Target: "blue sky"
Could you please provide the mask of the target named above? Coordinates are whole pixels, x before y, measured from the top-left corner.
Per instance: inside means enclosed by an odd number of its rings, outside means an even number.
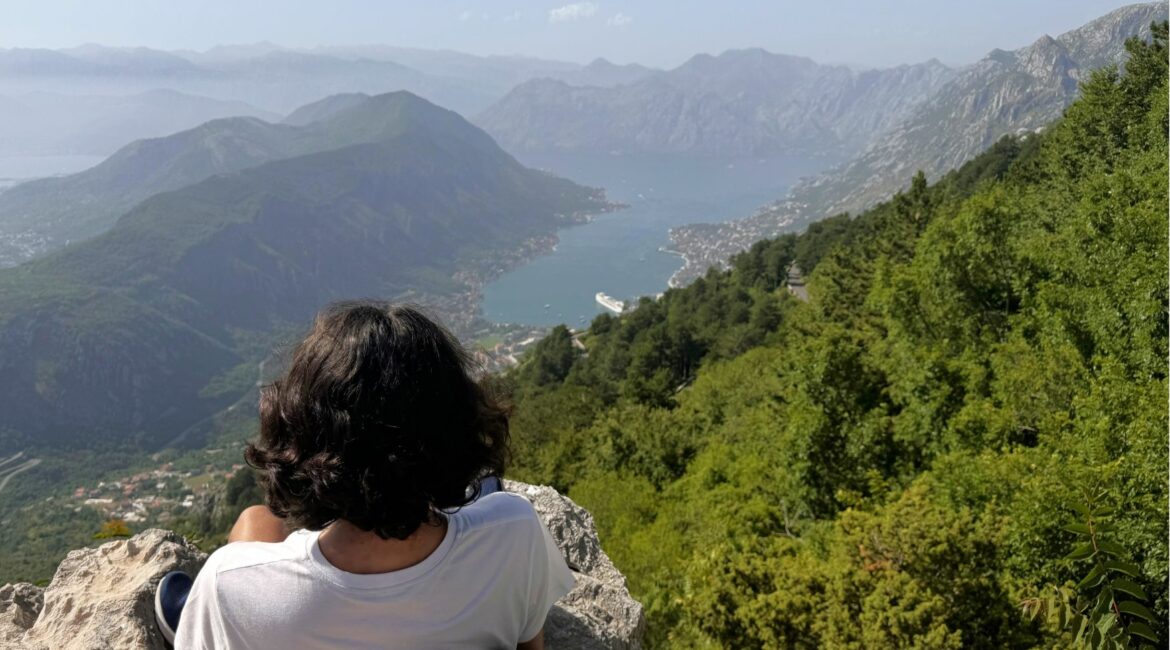
[[[454,49],[479,54],[519,54],[583,62],[602,56],[619,63],[634,61],[660,67],[673,67],[695,53],[758,46],[776,52],[803,55],[822,62],[882,66],[938,58],[950,64],[975,61],[995,46],[1009,49],[1025,45],[1046,32],[1054,36],[1127,3],[1112,0],[731,0],[698,2],[690,0],[583,1],[333,0],[22,0],[6,3],[0,25],[0,47],[67,47],[91,42],[112,45],[139,45],[164,49],[205,49],[216,44],[270,41],[289,46],[379,43],[417,47]]]

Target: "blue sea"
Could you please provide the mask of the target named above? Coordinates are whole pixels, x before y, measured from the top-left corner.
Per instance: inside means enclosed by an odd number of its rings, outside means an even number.
[[[669,229],[690,223],[723,221],[749,216],[758,208],[784,196],[800,177],[812,175],[834,164],[825,158],[785,157],[727,160],[660,156],[554,155],[520,156],[522,164],[547,170],[581,184],[605,188],[610,200],[628,204],[629,208],[599,216],[587,224],[562,230],[556,250],[506,274],[484,288],[483,316],[495,322],[543,326],[565,323],[571,327],[582,327],[604,310],[594,299],[599,291],[624,301],[665,291],[670,276],[683,265],[681,257],[658,250],[669,247]]]

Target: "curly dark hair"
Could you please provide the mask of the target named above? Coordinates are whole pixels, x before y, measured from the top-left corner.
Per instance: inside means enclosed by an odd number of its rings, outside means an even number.
[[[263,389],[260,400],[260,435],[244,451],[248,464],[259,470],[269,508],[292,526],[318,530],[341,518],[384,539],[405,539],[424,523],[435,520],[437,511],[463,507],[472,499],[467,490],[486,474],[502,475],[506,465],[509,433],[507,413],[471,375],[469,356],[451,334],[414,307],[367,301],[332,304],[319,314],[310,333],[296,347],[286,374]]]

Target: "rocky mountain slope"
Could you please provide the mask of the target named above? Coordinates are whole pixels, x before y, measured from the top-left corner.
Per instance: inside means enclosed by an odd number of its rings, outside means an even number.
[[[660,71],[634,63],[622,65],[615,64],[604,58],[599,57],[583,67],[576,69],[553,71],[541,76],[547,78],[559,80],[574,86],[610,87],[623,85],[637,82],[659,72]]]
[[[451,277],[469,265],[498,263],[531,238],[548,237],[579,214],[605,208],[601,193],[519,165],[486,135],[455,114],[405,92],[374,97],[337,115],[328,124],[327,141],[356,144],[276,160],[153,196],[126,214],[106,234],[0,273],[0,411],[5,413],[1,442],[94,445],[104,440],[137,440],[148,445],[169,440],[206,415],[231,403],[255,380],[257,359],[249,359],[244,341],[286,323],[304,323],[326,302],[343,297],[445,295],[467,289]],[[323,132],[281,127],[311,140]]]
[[[637,81],[614,87],[580,87],[554,79],[539,79],[522,84],[475,119],[508,150],[542,152],[634,153],[639,152],[704,154],[732,156],[761,155],[797,150],[820,154],[840,154],[858,151],[875,135],[900,121],[910,109],[952,77],[953,71],[936,61],[889,69],[857,72],[841,66],[825,66],[803,58],[752,49],[727,51],[717,56],[698,55],[673,70],[643,76]]]
[[[932,179],[974,157],[1003,135],[1024,133],[1038,129],[1060,116],[1066,106],[1075,98],[1078,86],[1093,69],[1121,62],[1125,39],[1134,35],[1148,39],[1150,22],[1167,19],[1166,2],[1126,6],[1055,38],[1045,35],[1029,46],[1013,51],[995,50],[944,85],[897,127],[881,137],[859,157],[838,170],[794,188],[793,200],[810,208],[812,217],[864,209],[906,186],[915,172],[921,169]]]
[[[370,96],[364,93],[342,93],[324,98],[301,107],[288,114],[281,122],[293,126],[303,126],[330,118],[336,114],[367,101]]]
[[[154,621],[153,599],[159,580],[170,571],[181,570],[195,576],[207,557],[187,540],[172,532],[152,528],[126,540],[108,542],[100,547],[73,551],[60,565],[51,583],[43,589],[25,582],[0,586],[0,644],[14,650],[125,648],[162,650],[166,647]],[[600,545],[591,514],[549,487],[506,481],[506,489],[529,498],[572,570],[577,583],[574,589],[554,605],[545,625],[546,646],[552,650],[640,650],[646,625],[642,605],[630,596],[624,576],[616,569]]]
[[[1027,134],[1058,118],[1077,95],[1078,84],[1101,66],[1123,63],[1127,37],[1149,38],[1151,22],[1167,19],[1167,4],[1161,2],[1123,7],[1056,38],[1045,35],[1029,46],[1014,51],[994,50],[974,66],[963,69],[925,101],[913,108],[905,120],[882,135],[854,160],[820,176],[798,184],[789,196],[745,219],[719,224],[694,224],[672,230],[672,246],[683,254],[687,263],[672,279],[672,284],[684,284],[703,274],[711,266],[722,266],[731,256],[760,240],[843,211],[858,212],[904,189],[918,170],[923,170],[931,180],[975,157],[1006,134]]]

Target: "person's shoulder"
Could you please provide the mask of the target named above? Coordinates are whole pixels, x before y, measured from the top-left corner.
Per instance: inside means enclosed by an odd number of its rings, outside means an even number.
[[[464,527],[472,529],[480,529],[502,527],[531,526],[532,523],[539,521],[535,508],[527,498],[517,494],[506,492],[497,492],[485,496],[460,510],[458,514]]]
[[[301,560],[305,558],[307,551],[306,536],[312,534],[307,531],[295,531],[285,541],[277,543],[255,542],[236,542],[228,544],[214,551],[209,557],[202,572],[211,571],[217,574],[280,562]]]

